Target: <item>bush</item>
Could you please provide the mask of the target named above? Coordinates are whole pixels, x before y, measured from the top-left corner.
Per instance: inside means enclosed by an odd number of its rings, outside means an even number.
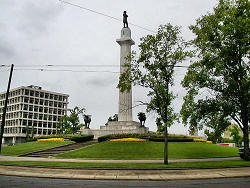
[[[193,142],[193,138],[185,138],[179,137],[173,138],[175,137],[169,137],[168,140],[168,142]],[[165,138],[149,138],[149,141],[158,142],[165,142]]]
[[[141,134],[137,134],[133,133],[135,134],[114,134],[103,136],[98,138],[98,142],[100,142],[107,141],[112,139],[129,138],[135,138],[146,139],[150,141],[160,142],[164,142],[165,140],[165,139],[164,135],[160,134],[150,133]],[[193,138],[185,136],[173,135],[168,135],[168,138],[169,142],[192,142],[193,140]]]
[[[30,138],[26,141],[37,141],[38,139],[42,139],[55,138],[63,138],[63,137],[56,135],[46,135],[42,136],[38,136],[31,138]]]
[[[106,141],[112,139],[128,138],[134,138],[149,139],[151,137],[155,137],[159,136],[158,134],[150,133],[141,134],[133,133],[128,133],[126,134],[116,134],[106,135],[98,138],[98,142]]]
[[[95,135],[83,135],[79,136],[72,136],[72,138],[70,138],[70,140],[75,142],[78,143],[79,143],[87,141],[93,140],[94,136]]]
[[[222,143],[234,143],[234,140],[233,140],[229,138],[222,138]]]
[[[79,143],[77,142],[82,142],[86,141],[93,140],[94,136],[95,135],[46,135],[42,136],[39,136],[29,139],[29,141],[37,141],[39,139],[57,138],[61,138],[70,140]]]

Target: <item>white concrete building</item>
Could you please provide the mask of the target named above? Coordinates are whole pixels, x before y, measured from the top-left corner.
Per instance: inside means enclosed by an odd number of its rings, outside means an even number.
[[[60,118],[67,113],[67,109],[68,99],[69,95],[53,92],[42,90],[41,87],[31,85],[26,87],[22,86],[15,89],[10,90],[8,102],[4,132],[3,137],[3,144],[11,144],[20,143],[25,141],[27,134],[32,137],[32,129],[34,136],[46,135],[56,134],[57,128],[56,130],[57,124]],[[1,123],[6,94],[6,92],[2,92],[4,93],[0,93],[0,123]]]

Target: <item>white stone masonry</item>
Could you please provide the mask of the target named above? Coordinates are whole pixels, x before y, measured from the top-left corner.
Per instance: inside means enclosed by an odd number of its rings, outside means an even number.
[[[135,44],[133,40],[131,38],[131,30],[128,28],[122,28],[121,33],[121,38],[116,40],[116,41],[120,46],[120,74],[121,74],[127,69],[124,66],[125,63],[129,63],[127,59],[125,58],[128,57],[131,53],[131,46]],[[118,117],[118,121],[133,121],[132,114],[132,87],[130,91],[125,91],[123,92],[119,91],[119,106]]]

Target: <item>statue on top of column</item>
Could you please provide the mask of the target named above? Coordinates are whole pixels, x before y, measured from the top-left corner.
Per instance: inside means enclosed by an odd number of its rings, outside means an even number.
[[[126,28],[127,27],[128,29],[128,23],[127,19],[128,15],[127,16],[126,11],[124,11],[123,14],[123,20],[124,28]]]

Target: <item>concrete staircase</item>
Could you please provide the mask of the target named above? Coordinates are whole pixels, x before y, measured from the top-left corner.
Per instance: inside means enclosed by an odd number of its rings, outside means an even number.
[[[98,142],[97,140],[91,140],[93,141],[89,141],[81,143],[74,143],[66,145],[53,148],[39,151],[29,153],[20,155],[18,156],[22,157],[42,157],[44,158],[51,157],[58,154],[70,151],[84,147],[95,144],[99,143]]]

